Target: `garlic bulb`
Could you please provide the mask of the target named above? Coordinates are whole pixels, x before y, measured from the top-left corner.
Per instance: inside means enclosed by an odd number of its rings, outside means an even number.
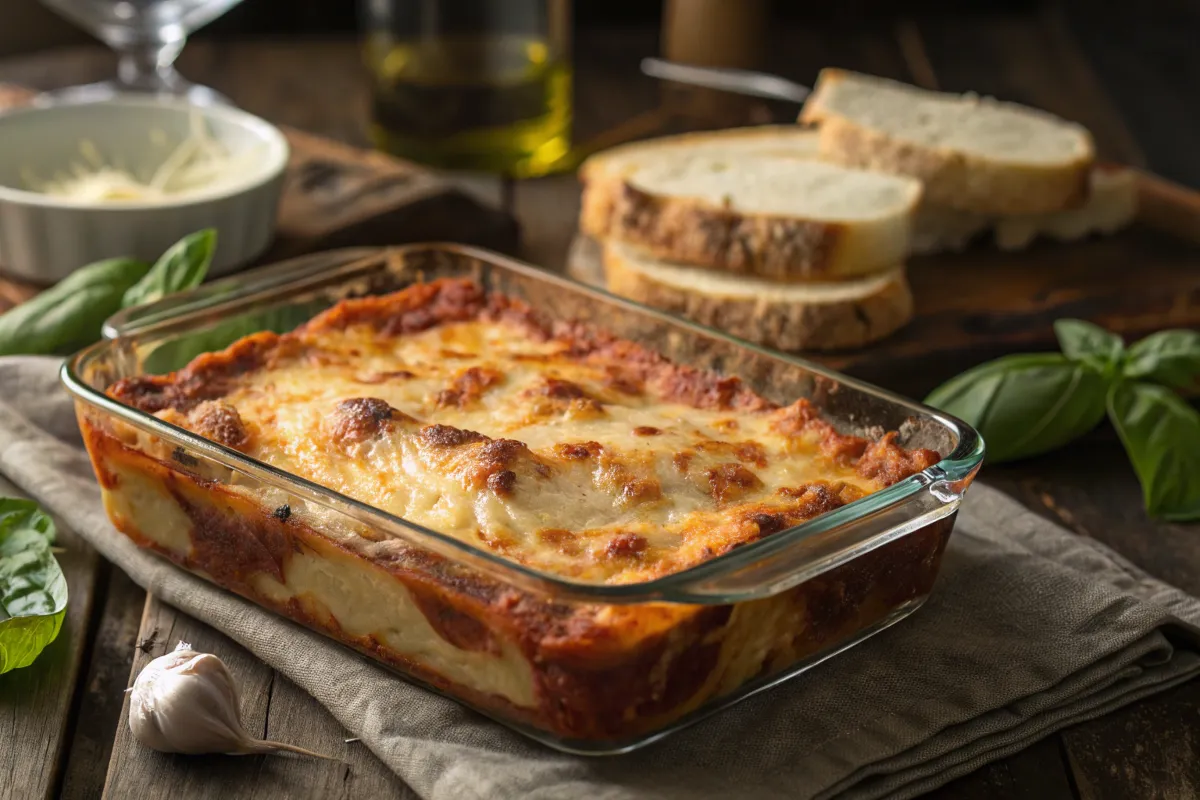
[[[241,722],[238,694],[232,675],[218,656],[193,651],[191,645],[181,641],[174,651],[151,661],[140,673],[131,689],[129,726],[136,739],[147,747],[164,752],[192,754],[215,753],[240,754],[267,753],[285,751],[323,758],[327,757],[292,745],[252,738]]]

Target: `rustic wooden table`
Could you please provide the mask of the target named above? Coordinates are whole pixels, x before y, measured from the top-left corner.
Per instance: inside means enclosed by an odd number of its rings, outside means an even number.
[[[73,597],[62,633],[34,667],[0,676],[0,798],[85,797],[405,797],[413,795],[363,747],[344,744],[345,731],[311,698],[221,635],[155,600],[65,530],[63,564]],[[1181,183],[1200,188],[1200,56],[1193,44],[1200,25],[1200,3],[1175,0],[1138,19],[1100,14],[1083,3],[1030,14],[961,15],[883,23],[827,24],[778,33],[770,67],[797,80],[810,81],[822,65],[844,66],[960,91],[970,89],[1048,108],[1090,126],[1105,157],[1149,167]],[[937,798],[1200,798],[1200,681],[1194,681],[1099,719],[1068,729],[934,792]],[[1141,510],[1139,490],[1113,432],[1102,429],[1066,451],[1011,468],[988,468],[985,478],[1071,530],[1113,546],[1146,570],[1192,593],[1200,594],[1200,529],[1150,523]],[[123,692],[133,671],[180,638],[224,656],[242,684],[249,729],[320,751],[347,752],[349,763],[260,758],[178,758],[152,753],[132,741],[122,715]],[[365,144],[366,86],[353,41],[197,42],[186,49],[180,68],[190,77],[218,88],[243,107],[266,118],[353,144]],[[639,57],[658,51],[655,32],[622,31],[579,37],[576,129],[586,134],[606,130],[656,105],[658,88],[636,72]],[[572,176],[513,183],[469,177],[462,183],[483,200],[510,208],[522,225],[524,256],[551,268],[562,266],[580,201]],[[112,72],[112,59],[100,49],[80,49],[0,62],[0,79],[44,89],[97,79]],[[0,479],[0,495],[12,491]]]

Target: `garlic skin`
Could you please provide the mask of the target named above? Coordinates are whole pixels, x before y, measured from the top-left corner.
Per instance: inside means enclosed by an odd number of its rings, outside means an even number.
[[[217,656],[192,650],[191,645],[181,641],[174,651],[151,661],[140,673],[130,691],[129,727],[135,738],[144,745],[162,752],[188,754],[224,753],[229,754],[270,753],[284,751],[325,758],[319,754],[287,744],[256,739],[246,731],[241,720],[238,692],[233,678],[225,664]]]

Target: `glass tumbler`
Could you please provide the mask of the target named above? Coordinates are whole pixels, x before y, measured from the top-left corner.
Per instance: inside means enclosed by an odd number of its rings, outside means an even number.
[[[378,148],[405,158],[441,168],[486,171],[522,178],[550,173],[569,151],[572,110],[569,0],[361,0],[362,24],[366,35],[365,56],[372,78],[372,135]]]
[[[145,92],[184,96],[196,103],[229,102],[212,89],[190,83],[181,77],[173,66],[189,35],[238,4],[242,0],[41,0],[44,4],[102,40],[119,54],[118,74],[115,80],[58,90],[47,94],[51,100],[74,101],[100,100],[123,92]]]

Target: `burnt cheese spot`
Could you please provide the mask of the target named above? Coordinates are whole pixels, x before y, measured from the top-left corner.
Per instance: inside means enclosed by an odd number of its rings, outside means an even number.
[[[548,377],[543,379],[536,385],[523,392],[523,396],[531,400],[530,411],[532,417],[547,417],[553,415],[564,415],[573,419],[593,418],[605,414],[603,404],[575,382],[555,377]]]
[[[865,449],[856,466],[856,471],[861,477],[874,480],[885,486],[890,485],[932,466],[941,459],[936,451],[925,449],[905,450],[896,443],[897,433],[889,432]]]
[[[653,478],[631,476],[621,484],[621,499],[623,503],[628,504],[660,499],[662,495],[660,482]]]
[[[708,482],[709,492],[716,502],[721,505],[762,487],[762,481],[752,472],[742,465],[737,463],[725,463],[706,471],[705,476]]]
[[[271,515],[282,522],[287,521],[290,517],[292,512],[289,504],[285,504],[276,508]]]
[[[603,452],[603,446],[596,442],[590,441],[575,443],[561,443],[554,446],[554,451],[557,456],[565,460],[583,460],[598,456]]]
[[[249,433],[236,408],[225,401],[205,401],[197,406],[188,416],[193,430],[206,438],[231,448],[242,450],[250,441]]]
[[[588,396],[583,387],[571,381],[557,378],[547,378],[542,385],[541,392],[547,397],[566,400],[584,398]]]
[[[633,432],[636,436],[647,437],[660,435],[662,431],[656,427],[648,426],[639,426],[634,428]]]
[[[856,436],[843,436],[832,432],[821,441],[820,450],[823,455],[841,464],[845,464],[860,458],[863,454],[868,444],[867,440]]]
[[[740,461],[751,463],[760,468],[767,467],[767,460],[765,450],[761,444],[753,441],[746,441],[734,444],[734,454]]]
[[[636,396],[642,394],[644,387],[643,381],[631,371],[615,366],[605,366],[605,373],[602,383],[606,387],[627,395]]]
[[[453,378],[448,387],[437,394],[435,401],[437,406],[443,408],[450,407],[465,408],[480,399],[487,389],[501,382],[503,375],[496,370],[484,367],[470,367],[460,372]]]
[[[487,485],[493,492],[499,496],[506,496],[511,495],[517,479],[516,473],[511,470],[503,470],[490,474],[487,480]]]
[[[577,555],[580,551],[578,537],[574,532],[564,529],[548,528],[538,530],[536,535],[539,540],[565,555]]]
[[[419,433],[422,440],[428,444],[438,447],[457,447],[471,443],[488,441],[488,437],[476,432],[441,424],[434,424],[422,427]]]
[[[777,411],[771,426],[774,431],[786,436],[800,435],[811,423],[820,422],[818,413],[814,406],[805,399],[800,399],[791,405]]]
[[[644,536],[633,533],[621,533],[610,540],[605,549],[605,554],[611,558],[637,558],[648,548],[648,543]]]
[[[332,438],[339,443],[348,444],[360,443],[392,433],[396,422],[415,421],[380,398],[361,397],[347,399],[337,402],[332,417]]]
[[[653,475],[639,475],[626,464],[613,458],[603,458],[597,476],[600,487],[616,494],[621,504],[625,506],[661,499],[662,494],[660,482]]]
[[[786,517],[778,513],[754,512],[747,517],[757,528],[759,536],[767,536],[776,533],[788,527]]]
[[[672,455],[672,464],[677,471],[681,474],[686,474],[689,468],[691,462],[695,455],[692,451],[682,451]]]
[[[776,495],[787,499],[786,513],[793,522],[812,518],[839,508],[864,496],[864,492],[857,487],[840,481],[831,483],[823,480],[816,480],[797,487],[783,487],[777,490]]]
[[[517,474],[511,468],[522,462],[531,466],[534,473],[543,477],[548,476],[548,470],[534,459],[528,447],[522,442],[510,439],[487,440],[470,453],[471,468],[466,472],[470,485],[480,488],[485,485],[498,495],[505,496],[511,493],[517,480]]]

